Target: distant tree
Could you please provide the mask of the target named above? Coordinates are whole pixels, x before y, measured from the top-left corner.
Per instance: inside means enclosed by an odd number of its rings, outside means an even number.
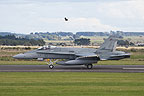
[[[12,46],[21,45],[29,46],[34,45],[41,45],[39,46],[45,45],[45,42],[41,39],[36,40],[34,39],[18,38],[17,38],[13,35],[8,35],[6,36],[1,36],[0,39],[0,45],[8,45]]]
[[[8,39],[12,39],[12,40],[16,39],[15,35],[7,35],[2,38]]]
[[[2,39],[2,36],[0,34],[0,39]]]
[[[118,40],[117,44],[120,46],[133,46],[135,44],[127,40]]]
[[[31,46],[31,43],[30,42],[26,42],[25,41],[24,46]]]
[[[48,45],[55,45],[52,43],[48,43]]]
[[[56,35],[61,36],[73,36],[73,33],[69,32],[57,32]]]
[[[40,40],[37,40],[39,46],[41,46],[45,45],[45,41],[42,39],[38,39]]]
[[[84,38],[79,38],[81,39],[76,39],[74,40],[74,44],[79,45],[89,45],[90,43],[90,39]]]
[[[58,43],[55,45],[60,46],[66,46],[68,44],[64,43]]]

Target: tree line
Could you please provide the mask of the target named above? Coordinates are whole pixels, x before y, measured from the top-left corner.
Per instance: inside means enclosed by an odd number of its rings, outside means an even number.
[[[91,39],[83,38],[79,38],[81,39],[76,39],[74,40],[74,44],[79,45],[89,45],[91,41],[89,40]]]
[[[74,40],[74,44],[79,45],[90,45],[91,42],[90,39],[84,38],[79,38],[81,39],[76,39]],[[127,40],[118,40],[117,45],[120,46],[134,46],[134,43],[131,42]]]
[[[35,46],[36,45],[41,46],[45,45],[45,42],[41,39],[36,40],[34,39],[18,38],[17,39],[15,35],[7,35],[5,36],[0,36],[0,45],[5,45],[14,46],[18,45],[31,46]]]

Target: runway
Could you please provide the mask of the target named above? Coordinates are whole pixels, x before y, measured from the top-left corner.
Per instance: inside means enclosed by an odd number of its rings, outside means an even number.
[[[0,72],[115,72],[120,73],[118,72],[127,73],[144,73],[144,65],[95,65],[94,64],[93,69],[88,69],[84,66],[66,66],[54,65],[56,66],[52,69],[50,69],[49,70],[48,65],[0,65]]]

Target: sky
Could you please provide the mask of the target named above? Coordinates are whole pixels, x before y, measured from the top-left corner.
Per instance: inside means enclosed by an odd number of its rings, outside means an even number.
[[[73,32],[73,33],[82,31],[103,32],[108,32],[112,30],[115,31],[120,30],[118,31],[137,32],[144,32],[144,0],[0,0],[0,32],[6,32],[21,33],[28,34],[32,32],[58,32],[62,31],[67,32]],[[64,21],[65,16],[66,17],[70,20],[68,22]]]

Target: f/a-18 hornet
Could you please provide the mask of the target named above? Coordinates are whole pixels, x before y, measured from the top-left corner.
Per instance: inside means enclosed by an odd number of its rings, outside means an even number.
[[[111,35],[106,39],[105,40],[103,44],[97,49],[91,48],[73,48],[61,47],[47,46],[41,47],[35,50],[34,50],[24,53],[13,56],[14,58],[19,59],[35,59],[42,60],[46,59],[50,60],[49,67],[51,70],[54,67],[53,62],[51,62],[52,59],[61,59],[64,61],[57,61],[56,64],[63,65],[68,65],[66,66],[73,65],[86,65],[87,68],[90,69],[92,68],[94,63],[96,63],[101,60],[118,60],[131,57],[130,56],[130,53],[126,53],[121,51],[116,51],[117,40],[121,37],[115,35]]]

